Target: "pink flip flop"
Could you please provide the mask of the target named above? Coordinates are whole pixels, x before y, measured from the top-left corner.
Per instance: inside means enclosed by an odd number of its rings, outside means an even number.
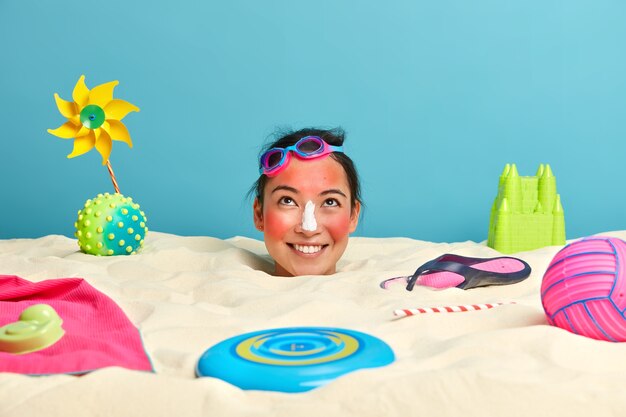
[[[531,272],[531,267],[523,260],[511,257],[481,258],[474,258],[451,254],[445,254],[426,263],[417,269],[411,277],[398,277],[383,281],[380,286],[386,289],[392,281],[404,280],[407,284],[406,289],[411,292],[416,284],[441,289],[454,287],[464,289],[495,285],[507,285],[517,283],[527,278]]]

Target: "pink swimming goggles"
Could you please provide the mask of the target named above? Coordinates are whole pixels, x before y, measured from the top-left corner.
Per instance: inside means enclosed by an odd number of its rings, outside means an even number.
[[[343,146],[333,146],[328,144],[321,138],[317,136],[307,136],[302,138],[293,145],[285,148],[272,148],[262,154],[260,161],[261,167],[259,172],[270,177],[277,175],[288,166],[290,159],[290,151],[294,153],[296,157],[303,160],[321,158],[333,152],[343,152]]]

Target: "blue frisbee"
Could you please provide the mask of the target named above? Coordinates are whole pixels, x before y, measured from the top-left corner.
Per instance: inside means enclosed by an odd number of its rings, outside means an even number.
[[[221,379],[245,390],[260,390],[290,392],[305,392],[325,384],[344,374],[360,369],[384,366],[394,362],[394,353],[386,343],[375,337],[356,331],[336,328],[314,327],[296,327],[265,330],[243,334],[223,341],[206,350],[197,362],[196,373],[198,377],[213,377]]]

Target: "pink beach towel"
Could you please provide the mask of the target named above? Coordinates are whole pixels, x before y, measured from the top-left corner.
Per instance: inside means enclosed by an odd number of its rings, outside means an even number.
[[[115,302],[80,278],[53,279],[35,283],[14,276],[0,275],[0,327],[18,320],[22,311],[33,304],[47,304],[54,308],[63,321],[64,336],[52,346],[39,351],[18,355],[0,351],[0,372],[9,372],[36,375],[63,373],[68,374],[82,374],[104,367],[117,366],[135,370],[154,371],[144,348],[139,332]]]

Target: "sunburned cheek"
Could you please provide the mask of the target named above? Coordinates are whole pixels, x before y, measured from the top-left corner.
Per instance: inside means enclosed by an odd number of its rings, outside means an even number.
[[[265,233],[271,237],[276,238],[281,238],[289,229],[293,227],[293,221],[290,217],[282,215],[277,215],[273,213],[266,213],[265,218]]]
[[[350,233],[350,218],[346,216],[347,217],[342,217],[334,219],[328,221],[325,225],[330,234],[334,237],[342,237]]]

